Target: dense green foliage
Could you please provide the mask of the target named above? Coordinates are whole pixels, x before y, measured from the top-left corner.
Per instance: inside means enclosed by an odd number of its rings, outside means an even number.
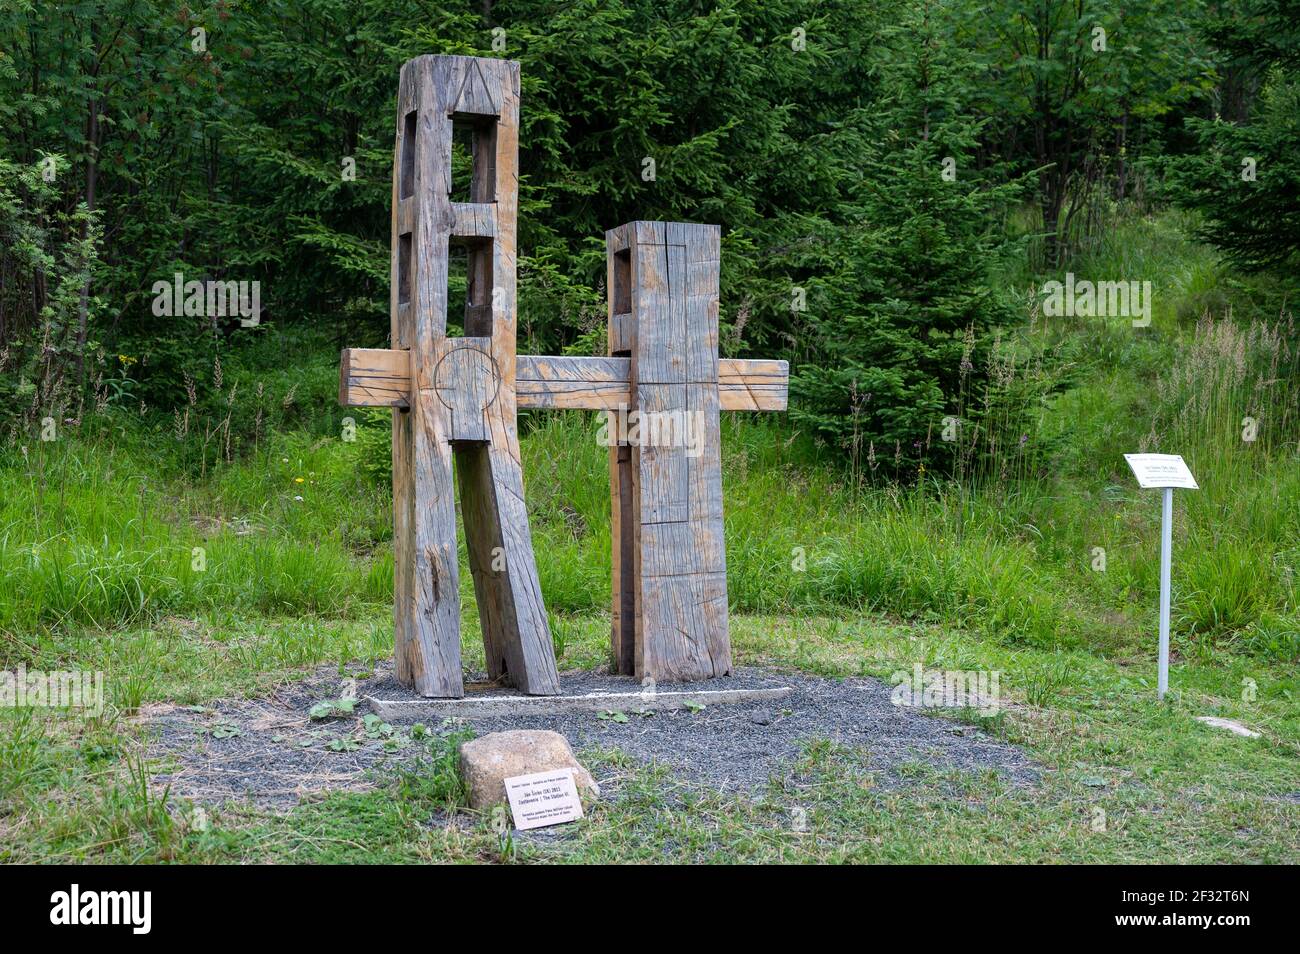
[[[885,35],[879,76],[883,106],[854,119],[860,130],[852,151],[861,161],[863,182],[848,210],[853,225],[796,245],[787,254],[791,273],[808,275],[811,334],[804,336],[801,369],[795,385],[793,418],[850,453],[855,463],[894,472],[928,461],[944,415],[957,411],[964,384],[983,379],[991,330],[1010,321],[1008,302],[994,294],[988,283],[1002,233],[992,223],[997,204],[1012,201],[1014,186],[991,184],[990,170],[976,170],[973,160],[982,124],[962,109],[960,93],[976,79],[974,65],[928,6],[916,10]]]
[[[789,280],[762,265],[767,250],[799,238],[808,221],[836,220],[851,156],[837,132],[845,113],[869,100],[868,51],[883,12],[851,3],[762,5],[502,3],[484,20],[478,7],[448,5],[439,17],[417,3],[290,2],[200,9],[131,1],[61,5],[56,16],[45,5],[19,4],[0,19],[5,111],[0,153],[27,165],[52,152],[64,201],[101,210],[111,252],[93,287],[107,303],[101,324],[84,334],[113,352],[137,357],[138,398],[169,410],[185,400],[184,378],[210,379],[216,355],[264,331],[223,323],[154,317],[149,310],[152,284],[180,270],[186,278],[260,280],[265,325],[310,324],[354,345],[383,343],[386,331],[388,210],[393,116],[398,67],[408,57],[429,52],[493,54],[493,26],[504,25],[505,53],[523,62],[520,325],[524,348],[594,347],[602,328],[603,230],[633,217],[720,221],[727,235],[724,320],[733,351],[752,343],[780,347]],[[8,285],[6,339],[33,348],[36,317],[23,309],[22,286]],[[797,27],[812,34],[807,47],[793,51],[791,31]],[[642,178],[647,157],[656,163],[655,179]],[[355,180],[343,172],[355,160]]]
[[[138,403],[169,416],[209,390],[224,395],[207,416],[232,420],[223,439],[233,457],[257,444],[257,434],[236,421],[259,421],[289,395],[207,387],[271,330],[304,327],[319,344],[379,345],[385,341],[391,148],[398,66],[410,56],[433,52],[512,56],[523,64],[519,328],[523,350],[598,352],[603,334],[603,230],[631,218],[705,220],[723,225],[723,346],[729,354],[785,355],[795,363],[798,419],[858,464],[872,451],[886,474],[948,468],[963,456],[932,440],[944,416],[970,417],[972,438],[983,426],[969,399],[990,385],[986,355],[1019,308],[992,277],[1001,260],[1023,254],[1005,224],[1027,199],[1035,211],[1026,239],[1033,264],[1054,266],[1101,229],[1105,197],[1145,200],[1151,159],[1169,154],[1209,163],[1204,128],[1182,133],[1183,117],[1209,117],[1226,96],[1242,119],[1272,114],[1282,126],[1234,127],[1271,164],[1248,208],[1220,216],[1229,248],[1287,188],[1288,85],[1276,75],[1293,67],[1281,38],[1261,58],[1225,36],[1236,6],[1156,2],[1135,9],[1109,0],[917,0],[748,3],[510,0],[474,4],[317,0],[179,5],[159,0],[9,1],[0,12],[0,337],[7,394],[39,397],[3,402],[7,431],[28,430],[44,417],[79,419],[85,405]],[[188,280],[260,281],[264,322],[252,329],[230,318],[155,316],[152,287],[179,272]],[[1281,18],[1284,4],[1239,0],[1249,10]]]
[[[1230,66],[1258,90],[1240,117],[1216,112],[1213,118],[1190,118],[1189,123],[1196,147],[1173,161],[1172,194],[1179,202],[1205,212],[1204,235],[1229,253],[1240,266],[1256,270],[1269,267],[1294,267],[1300,254],[1300,74],[1300,4],[1290,0],[1244,0],[1238,5],[1230,5],[1207,22],[1206,30]]]

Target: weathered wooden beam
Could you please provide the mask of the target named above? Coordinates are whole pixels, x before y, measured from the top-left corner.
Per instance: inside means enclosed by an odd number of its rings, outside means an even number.
[[[630,406],[632,397],[630,359],[622,357],[554,357],[520,356],[518,360],[516,388],[520,408],[612,410]],[[722,411],[781,411],[787,408],[789,371],[787,361],[759,359],[723,359],[718,362],[718,384]]]
[[[408,412],[393,415],[393,455],[396,677],[426,697],[463,696],[454,472],[460,483],[466,542],[490,675],[529,694],[550,695],[560,691],[553,650],[532,549],[520,467],[514,394],[519,65],[512,61],[452,56],[422,56],[405,63],[401,73],[393,193],[390,349],[356,349],[343,352],[339,400],[346,406],[395,406]],[[469,245],[468,290],[463,312],[466,337],[447,336],[449,244],[454,239]],[[472,130],[474,162],[468,203],[451,203],[453,125],[467,122]]]
[[[788,404],[789,368],[788,361],[772,359],[719,359],[717,363],[720,411],[786,411]]]
[[[630,359],[621,357],[548,357],[523,355],[517,357],[516,390],[518,409],[565,409],[614,410],[631,406]],[[340,387],[340,403],[347,406],[407,407],[409,399],[409,359],[406,352],[382,349],[346,349],[343,353]],[[764,359],[720,359],[717,366],[721,411],[784,411],[788,404],[788,362]]]
[[[630,401],[629,360],[625,358],[593,357],[555,357],[519,356],[516,371],[516,392],[520,408],[604,410],[628,406]]]
[[[382,349],[344,349],[341,356],[339,401],[343,406],[361,406],[409,408],[410,372],[410,353],[406,350]]]
[[[722,368],[718,358],[719,226],[675,222],[633,222],[607,233],[610,341],[629,344],[631,404],[644,420],[666,415],[698,421],[693,447],[679,439],[663,443],[640,436],[610,450],[612,520],[612,651],[615,670],[646,681],[688,681],[730,674],[733,664],[730,648],[722,503],[720,421]],[[748,405],[758,404],[764,382],[780,388],[781,407],[785,407],[785,362],[769,362],[743,371],[738,386]]]
[[[426,696],[463,696],[460,637],[459,585],[451,447],[445,438],[444,407],[431,389],[417,390],[410,385],[430,376],[436,342],[445,335],[447,304],[447,238],[442,228],[450,171],[451,131],[442,97],[463,66],[456,59],[425,56],[408,61],[402,68],[399,86],[393,191],[390,290],[391,340],[395,349],[408,352],[408,381],[401,393],[411,410],[392,415],[395,588],[395,658],[397,679]]]

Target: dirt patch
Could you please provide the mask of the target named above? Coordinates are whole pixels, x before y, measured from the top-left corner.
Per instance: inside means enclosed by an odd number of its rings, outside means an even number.
[[[744,668],[735,675],[709,682],[709,689],[793,686],[792,695],[779,701],[718,705],[702,709],[655,712],[652,698],[636,711],[451,720],[426,727],[429,733],[443,736],[468,729],[477,735],[512,728],[552,729],[565,735],[579,755],[586,749],[620,750],[639,763],[665,765],[686,783],[728,794],[753,795],[772,781],[788,780],[809,743],[827,739],[850,750],[883,789],[917,784],[900,767],[922,763],[939,769],[975,772],[991,769],[1013,785],[1034,785],[1040,772],[1026,753],[966,723],[936,717],[891,703],[891,687],[872,679],[831,679]],[[426,745],[411,740],[413,725],[394,720],[392,726],[365,725],[363,702],[353,715],[316,722],[308,714],[314,704],[353,691],[332,667],[323,667],[302,681],[287,685],[267,699],[220,701],[204,707],[154,707],[142,714],[157,734],[149,753],[164,765],[155,782],[170,785],[175,794],[205,803],[247,799],[264,807],[286,808],[315,793],[369,789],[399,767],[410,766],[427,753]],[[630,678],[585,671],[562,674],[563,692],[634,691],[640,687]],[[395,698],[404,692],[382,666],[370,679],[355,683],[355,693]],[[597,776],[610,797],[617,797],[617,780]]]

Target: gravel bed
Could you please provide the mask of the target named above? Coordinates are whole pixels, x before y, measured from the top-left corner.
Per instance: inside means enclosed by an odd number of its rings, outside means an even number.
[[[639,763],[665,766],[684,783],[726,794],[756,795],[773,780],[788,780],[808,743],[825,738],[852,750],[858,767],[884,789],[920,784],[898,769],[921,762],[941,770],[976,772],[992,769],[1013,786],[1035,785],[1040,770],[1021,749],[993,738],[974,725],[891,704],[891,686],[872,679],[834,679],[744,667],[732,676],[708,681],[707,689],[792,686],[792,694],[782,700],[719,704],[699,710],[654,711],[652,697],[642,704],[648,715],[629,707],[624,721],[591,713],[481,718],[427,726],[443,734],[467,727],[477,735],[514,728],[550,729],[565,735],[579,755],[585,749],[620,750]],[[390,751],[381,740],[365,737],[362,702],[353,717],[313,721],[307,714],[313,704],[348,692],[335,667],[323,667],[301,681],[287,684],[266,699],[222,700],[204,707],[150,706],[143,714],[156,734],[149,753],[165,767],[154,779],[179,795],[207,804],[246,799],[264,808],[284,809],[320,792],[370,789],[390,771],[421,756],[421,745]],[[561,674],[565,694],[640,690],[634,679],[583,670]],[[356,680],[355,693],[386,698],[417,698],[396,684],[389,669],[381,666],[369,680]],[[619,778],[600,778],[607,797],[617,797]],[[337,750],[341,739],[359,743],[354,750]],[[410,729],[409,722],[393,721],[399,735]]]

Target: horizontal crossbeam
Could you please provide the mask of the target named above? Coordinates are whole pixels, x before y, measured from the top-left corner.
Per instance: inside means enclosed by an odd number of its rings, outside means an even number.
[[[341,358],[339,402],[342,406],[365,407],[387,407],[410,408],[410,351],[405,349],[343,349]]]
[[[518,356],[515,383],[518,409],[567,409],[612,410],[631,406],[630,359],[617,357]],[[409,351],[388,349],[345,349],[342,354],[340,377],[340,403],[346,406],[408,407],[410,390]],[[718,364],[719,401],[721,411],[781,411],[787,408],[789,371],[787,361],[763,359],[719,359]]]

